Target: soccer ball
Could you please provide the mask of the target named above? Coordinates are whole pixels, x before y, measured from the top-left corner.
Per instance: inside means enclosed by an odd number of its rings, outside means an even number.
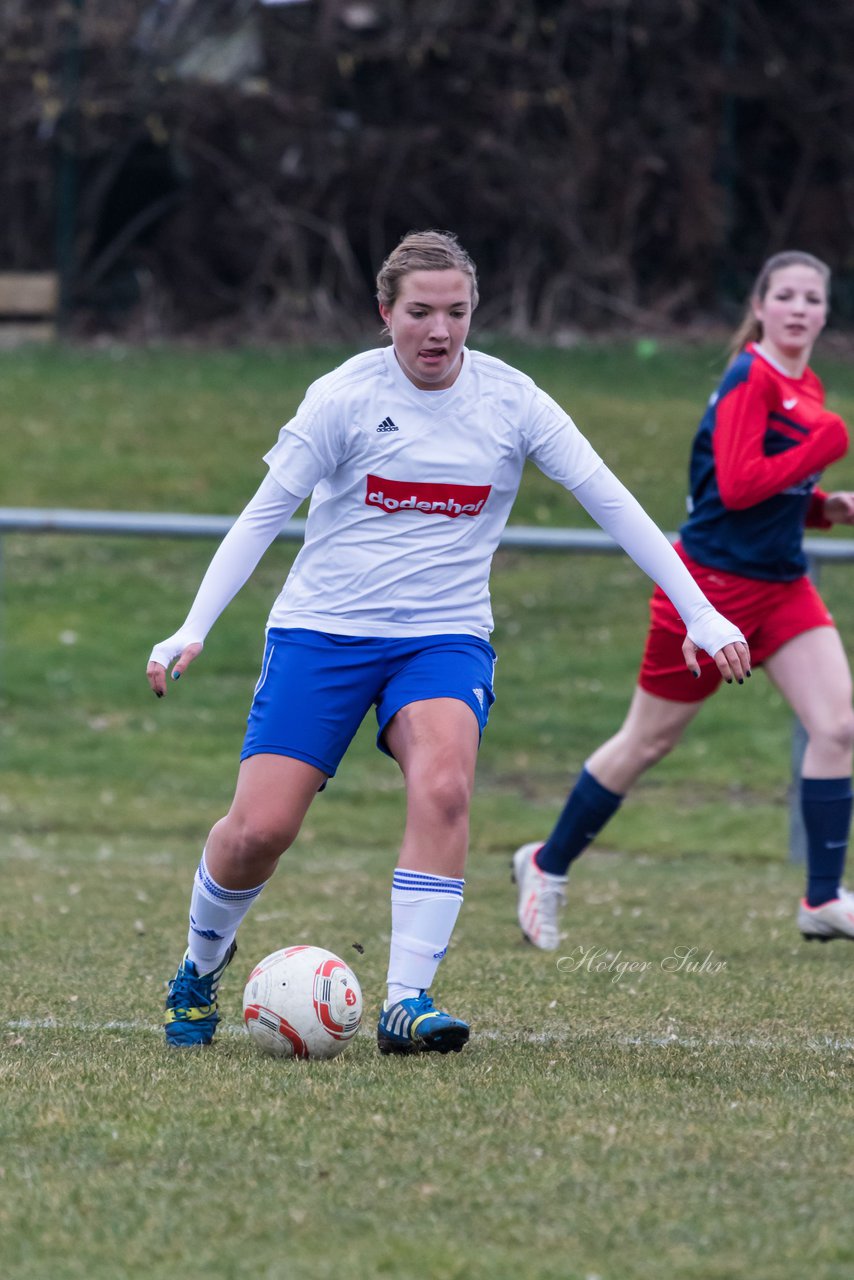
[[[250,973],[244,992],[243,1015],[249,1035],[262,1051],[273,1056],[306,1059],[332,1058],[341,1053],[360,1028],[363,1006],[360,985],[354,973],[342,959],[330,951],[315,946],[295,945],[278,950],[261,960]]]

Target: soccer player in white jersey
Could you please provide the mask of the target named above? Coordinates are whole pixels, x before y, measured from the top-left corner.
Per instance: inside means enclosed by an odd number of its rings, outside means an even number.
[[[407,234],[383,265],[377,277],[379,309],[392,345],[358,355],[315,382],[265,458],[269,472],[213,557],[186,620],[175,634],[154,647],[146,674],[157,697],[199,656],[208,631],[303,499],[311,494],[304,544],[269,615],[263,663],[250,712],[233,803],[208,836],[192,886],[188,946],[166,999],[165,1039],[174,1046],[210,1044],[216,1029],[219,979],[235,953],[238,926],[296,837],[313,798],[335,772],[364,715],[375,705],[379,748],[394,759],[405,777],[406,822],[391,889],[392,928],[387,991],[376,1032],[381,1052],[459,1051],[468,1039],[469,1025],[435,1006],[430,991],[462,904],[475,759],[493,698],[489,569],[528,458],[569,491],[671,598],[686,626],[685,661],[695,671],[698,648],[711,654],[724,679],[742,682],[751,661],[743,635],[710,605],[669,543],[559,406],[520,371],[464,346],[478,298],[475,265],[451,233],[431,231]]]

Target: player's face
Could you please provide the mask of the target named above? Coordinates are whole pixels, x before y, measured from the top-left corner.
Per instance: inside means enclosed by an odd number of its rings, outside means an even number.
[[[466,274],[457,269],[413,271],[401,279],[397,298],[391,308],[380,304],[380,313],[391,334],[397,360],[410,381],[421,390],[440,390],[452,386],[461,369],[461,354],[471,323],[471,284]]]
[[[773,272],[764,299],[754,302],[754,310],[763,327],[762,343],[770,352],[787,361],[807,362],[813,345],[824,326],[827,314],[827,296],[825,283],[820,273],[814,268],[804,264],[785,267]]]

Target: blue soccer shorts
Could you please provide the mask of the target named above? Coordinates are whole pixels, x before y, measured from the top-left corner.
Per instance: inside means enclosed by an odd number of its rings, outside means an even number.
[[[496,655],[488,642],[468,635],[448,634],[401,639],[343,636],[297,628],[272,628],[268,631],[261,672],[250,711],[240,760],[262,753],[280,754],[305,761],[332,777],[371,705],[376,707],[378,747],[389,755],[383,736],[392,716],[409,703],[436,698],[456,698],[472,708],[482,736],[494,698],[493,674]]]

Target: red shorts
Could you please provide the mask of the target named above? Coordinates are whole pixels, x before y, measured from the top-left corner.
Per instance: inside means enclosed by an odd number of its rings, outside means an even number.
[[[750,647],[752,666],[758,666],[794,637],[817,627],[834,626],[833,618],[808,577],[785,582],[771,582],[747,578],[696,563],[678,543],[675,548],[699,586],[718,611],[743,631]],[[647,693],[672,701],[690,703],[702,701],[716,691],[722,679],[712,657],[701,651],[697,654],[701,675],[697,680],[686,667],[682,653],[685,630],[684,623],[667,596],[657,587],[650,603],[651,624],[638,682]]]

